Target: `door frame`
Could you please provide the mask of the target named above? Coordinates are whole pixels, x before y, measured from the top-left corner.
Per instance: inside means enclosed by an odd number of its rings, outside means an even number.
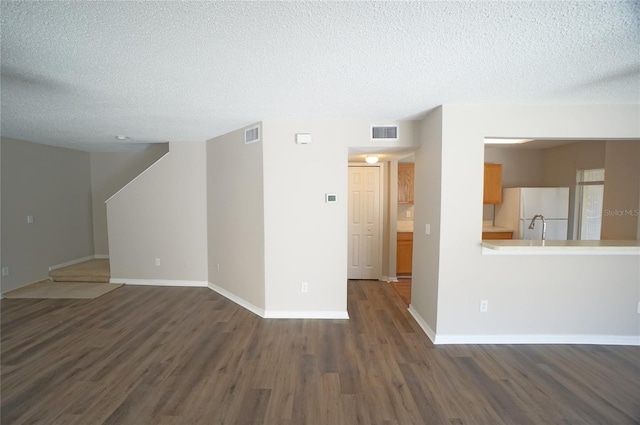
[[[377,280],[381,280],[383,271],[384,235],[384,223],[386,219],[385,206],[388,201],[384,195],[384,187],[385,183],[384,179],[385,173],[385,164],[380,162],[375,164],[371,164],[359,162],[348,162],[348,168],[353,167],[369,167],[378,168],[379,188],[379,213],[378,236],[379,234],[378,243],[378,275]],[[347,172],[347,187],[349,176]],[[349,202],[349,197],[347,197],[347,202]],[[349,216],[347,214],[347,220],[349,220]],[[347,208],[351,207],[348,203]]]

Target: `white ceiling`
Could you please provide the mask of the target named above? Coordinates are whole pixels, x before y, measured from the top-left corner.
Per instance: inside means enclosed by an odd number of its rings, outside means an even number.
[[[1,133],[7,137],[92,151],[123,149],[115,135],[128,135],[134,143],[205,140],[263,119],[292,118],[391,120],[414,118],[439,105],[451,103],[544,104],[640,104],[640,2],[579,1],[515,2],[133,2],[67,2],[1,1]]]

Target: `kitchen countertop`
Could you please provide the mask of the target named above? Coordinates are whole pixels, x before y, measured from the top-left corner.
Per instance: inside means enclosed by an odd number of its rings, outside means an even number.
[[[548,241],[534,240],[488,240],[482,242],[482,254],[485,255],[640,255],[640,241],[635,241],[623,240],[625,241],[613,240],[589,241],[583,240],[562,240],[558,241],[552,240]]]
[[[406,220],[404,221],[397,221],[397,232],[400,233],[413,233],[413,221],[410,221]]]
[[[513,230],[511,229],[500,227],[489,225],[483,225],[482,230],[482,232],[492,233],[499,232],[513,232]]]

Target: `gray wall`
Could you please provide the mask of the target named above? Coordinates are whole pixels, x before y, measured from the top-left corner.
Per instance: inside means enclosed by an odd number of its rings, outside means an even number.
[[[111,268],[111,278],[116,282],[161,284],[165,283],[203,286],[207,285],[207,267],[206,155],[205,142],[170,143],[170,151],[108,200],[107,205],[109,248]],[[156,265],[155,258],[160,258],[160,265]]]
[[[105,201],[156,161],[168,151],[168,143],[153,144],[143,151],[113,152],[98,152],[90,154],[93,221],[94,249],[96,255],[108,255],[109,251],[108,240],[106,208]]]
[[[624,240],[636,240],[638,236],[638,231],[640,195],[640,140],[633,141],[606,141],[605,182],[601,239]]]
[[[263,177],[263,141],[248,144],[244,144],[244,128],[207,141],[207,200],[209,282],[231,294],[245,306],[258,314],[263,315],[265,308],[265,252],[264,235],[265,231]]]
[[[1,138],[1,177],[2,212],[1,235],[2,267],[9,267],[10,275],[2,279],[0,291],[5,292],[46,278],[49,266],[93,255],[93,243],[90,158],[88,153],[5,138]],[[33,224],[27,224],[27,215],[33,215]]]
[[[484,255],[478,237],[481,232],[483,139],[487,137],[518,137],[556,139],[620,139],[637,138],[640,133],[639,108],[634,106],[478,106],[446,105],[442,107],[442,129],[440,141],[436,130],[429,131],[430,125],[424,124],[422,135],[423,147],[416,155],[416,194],[424,193],[441,202],[437,211],[416,197],[416,230],[431,222],[431,236],[417,230],[414,234],[414,264],[429,261],[433,269],[413,276],[412,307],[436,335],[436,343],[540,340],[566,341],[577,336],[583,341],[623,340],[628,342],[639,336],[637,306],[640,275],[638,256],[626,255]],[[440,148],[441,166],[435,158],[429,163],[423,151],[426,147],[437,157]],[[479,300],[489,300],[489,310],[486,314],[479,311]],[[441,195],[429,184],[440,179]],[[437,301],[431,298],[436,276],[437,280]]]

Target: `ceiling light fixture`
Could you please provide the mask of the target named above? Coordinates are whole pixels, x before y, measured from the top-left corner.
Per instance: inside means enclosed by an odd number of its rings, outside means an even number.
[[[520,144],[529,142],[535,140],[533,139],[524,139],[504,138],[485,138],[484,140],[484,144]]]
[[[366,162],[370,164],[374,164],[378,162],[379,158],[376,156],[366,156],[365,159]]]

